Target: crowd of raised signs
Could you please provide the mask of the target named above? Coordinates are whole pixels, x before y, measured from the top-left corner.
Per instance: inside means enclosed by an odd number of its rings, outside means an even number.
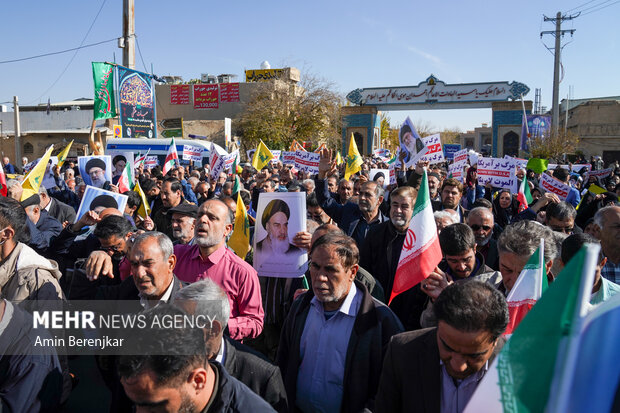
[[[308,170],[276,159],[259,171],[247,163],[223,170],[213,178],[209,167],[175,166],[164,175],[160,166],[136,168],[133,179],[145,194],[127,189],[124,202],[104,194],[83,202],[86,186],[75,161],[49,169],[37,194],[24,199],[20,171],[4,158],[4,169],[9,175],[7,196],[0,199],[0,411],[151,411],[208,412],[214,411],[395,412],[462,412],[504,341],[510,314],[505,300],[531,255],[545,239],[544,272],[550,284],[581,245],[592,242],[602,246],[590,302],[594,307],[620,291],[620,162],[604,165],[600,157],[550,164],[543,160],[486,158],[465,151],[446,162],[430,164],[425,159],[407,168],[404,162],[391,162],[388,151],[363,159],[361,170],[345,180],[346,161],[339,164],[333,152],[324,148]],[[217,302],[224,315],[202,331],[181,328],[140,338],[141,355],[55,354],[36,350],[32,316],[22,303],[40,300],[128,301],[137,304],[134,312],[151,316],[208,312],[208,307],[174,304],[178,302]],[[424,281],[391,299],[395,275],[421,184],[428,186],[443,259]],[[253,238],[260,225],[268,233],[261,248],[269,248],[276,265],[292,250],[308,254],[308,272],[299,278],[259,276],[253,265]],[[261,193],[305,192],[306,229],[293,234],[285,232],[292,215],[289,205],[275,202],[256,216]],[[240,257],[228,246],[240,199],[247,214],[248,254]],[[117,195],[127,158],[114,156],[112,179],[101,187]],[[169,355],[149,352],[155,347],[171,351]],[[106,170],[102,161],[93,167]]]

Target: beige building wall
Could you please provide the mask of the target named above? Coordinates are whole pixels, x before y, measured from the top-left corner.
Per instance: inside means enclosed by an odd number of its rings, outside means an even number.
[[[606,155],[604,158],[607,162],[613,157],[620,160],[620,100],[592,100],[568,110],[568,117],[567,130],[575,134],[579,137],[579,141],[577,149],[583,152],[586,157]],[[560,124],[564,125],[566,114],[565,112],[560,115]]]

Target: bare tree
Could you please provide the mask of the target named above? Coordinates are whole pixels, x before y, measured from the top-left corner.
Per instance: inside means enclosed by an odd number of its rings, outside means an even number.
[[[530,156],[534,158],[548,159],[552,158],[559,159],[565,154],[574,152],[577,146],[579,139],[577,135],[570,131],[566,131],[560,130],[557,135],[553,133],[549,136],[535,137],[529,140],[529,148]]]
[[[262,84],[253,94],[245,109],[237,118],[237,132],[242,138],[241,144],[246,150],[256,148],[261,139],[270,148],[287,150],[293,140],[311,142],[314,148],[321,143],[325,143],[332,148],[340,147],[341,137],[341,108],[343,101],[342,96],[336,91],[333,83],[312,74],[304,74],[298,84],[276,80]]]

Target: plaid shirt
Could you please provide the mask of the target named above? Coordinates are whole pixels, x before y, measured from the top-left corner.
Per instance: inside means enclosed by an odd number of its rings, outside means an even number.
[[[608,260],[606,264],[601,271],[601,276],[608,280],[617,284],[620,284],[620,264],[614,264]]]

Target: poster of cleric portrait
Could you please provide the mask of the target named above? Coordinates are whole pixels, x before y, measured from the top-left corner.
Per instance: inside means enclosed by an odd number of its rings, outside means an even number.
[[[91,186],[87,186],[86,188],[76,216],[76,222],[87,212],[91,210],[99,214],[102,211],[107,208],[115,208],[124,213],[128,197],[125,195],[105,190]]]
[[[78,157],[78,165],[80,172],[80,174],[86,185],[90,185],[102,189],[106,181],[112,182],[112,163],[111,156],[107,155],[99,155],[97,156],[90,156]]]
[[[155,120],[154,91],[151,75],[129,69],[124,67],[118,66],[120,121],[122,128],[122,137],[135,138],[141,137],[152,138],[156,137]]]
[[[105,152],[110,156],[112,162],[112,183],[115,184],[117,183],[124,170],[127,163],[134,165],[135,161],[134,156],[134,152],[126,151],[113,150]],[[135,182],[135,175],[134,168],[131,168],[132,177]]]
[[[418,134],[410,118],[408,116],[399,131],[400,151],[404,151],[406,154],[404,160],[406,168],[413,166],[427,153],[427,147]]]
[[[261,193],[259,197],[254,238],[254,267],[260,276],[293,278],[301,276],[307,271],[308,252],[293,245],[292,240],[298,232],[306,230],[306,201],[304,193],[287,193],[276,192],[272,193]]]

